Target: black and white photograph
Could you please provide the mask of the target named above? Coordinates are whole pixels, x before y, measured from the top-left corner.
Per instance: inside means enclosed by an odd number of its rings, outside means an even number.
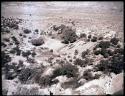
[[[4,95],[33,95],[31,96],[40,95],[99,95],[123,95],[124,93],[123,89],[124,89],[124,49],[124,2],[120,1],[55,1],[24,1],[21,2],[17,1],[6,2],[4,0],[1,4],[1,57],[1,61],[2,93]]]

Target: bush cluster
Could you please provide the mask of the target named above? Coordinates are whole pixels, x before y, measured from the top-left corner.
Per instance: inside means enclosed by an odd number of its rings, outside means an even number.
[[[114,37],[114,39],[113,37],[110,41],[112,44],[117,45],[119,40],[119,39]]]
[[[62,32],[62,36],[63,34],[62,39],[64,40],[61,42],[66,44],[75,42],[77,38],[77,36],[75,32],[75,30],[73,30],[73,29],[69,27],[65,27]]]
[[[87,54],[88,55],[89,54],[89,50],[87,48],[87,50],[82,52],[82,58],[85,58]]]
[[[97,37],[93,36],[94,37],[90,40],[93,42],[96,42],[97,41]]]
[[[55,70],[54,70],[52,78],[53,77],[54,78],[61,75],[65,75],[69,78],[72,77],[76,77],[77,75],[77,71],[78,71],[77,67],[76,67],[72,65],[69,64],[67,65],[62,66],[64,67],[58,68]]]
[[[27,29],[26,30],[25,28],[23,32],[27,34],[31,33],[31,30]]]
[[[123,54],[114,54],[110,60],[109,59],[105,60],[101,60],[100,62],[101,63],[95,66],[96,71],[101,71],[105,73],[109,73],[112,72],[116,74],[120,73],[123,69],[124,62],[123,59]]]

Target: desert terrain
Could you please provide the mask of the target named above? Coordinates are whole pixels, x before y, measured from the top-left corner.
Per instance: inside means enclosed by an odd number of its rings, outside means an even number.
[[[58,2],[53,1],[49,2],[1,2],[1,46],[2,68],[2,91],[3,95],[68,95],[95,95],[118,94],[123,94],[123,66],[124,62],[123,60],[124,54],[123,50],[124,45],[123,20],[123,2],[71,2]]]

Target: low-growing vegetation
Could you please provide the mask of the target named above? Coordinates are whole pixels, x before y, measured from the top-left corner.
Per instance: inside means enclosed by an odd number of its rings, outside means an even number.
[[[82,58],[85,58],[87,54],[88,55],[89,54],[89,50],[87,48],[87,50],[82,52]]]
[[[31,33],[31,30],[27,29],[26,30],[25,28],[23,32],[27,34]]]
[[[54,78],[61,75],[65,75],[69,78],[72,77],[76,77],[77,75],[77,71],[78,71],[77,67],[69,64],[63,66],[60,68],[56,68],[58,69],[54,70],[52,78],[53,77]]]

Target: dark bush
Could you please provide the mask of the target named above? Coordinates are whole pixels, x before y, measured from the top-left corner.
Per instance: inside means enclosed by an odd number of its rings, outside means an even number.
[[[115,47],[117,48],[121,48],[121,45],[119,44]]]
[[[96,65],[95,68],[96,71],[101,71],[105,73],[106,74],[107,73],[111,73],[112,72],[116,74],[119,74],[123,69],[124,63],[123,59],[123,55],[117,54],[116,55],[112,55],[114,56],[110,59],[112,60],[102,60],[101,59],[100,64]]]
[[[86,34],[84,33],[82,34],[80,34],[80,38],[86,38]]]
[[[91,39],[87,39],[88,43],[90,40]]]
[[[35,57],[36,53],[34,52],[31,53],[32,57]]]
[[[96,71],[103,71],[105,73],[110,71],[109,67],[109,63],[108,60],[102,60],[99,62],[101,63],[95,66],[96,68],[95,67]]]
[[[20,44],[16,37],[13,36],[11,37],[13,41],[14,41],[16,45],[19,45]]]
[[[69,62],[72,62],[72,59],[70,59]]]
[[[65,65],[60,68],[59,68],[55,70],[54,70],[52,78],[53,77],[54,78],[61,75],[65,75],[69,78],[72,77],[76,77],[77,75],[77,71],[78,71],[77,67],[76,67],[72,65],[68,64],[69,65]]]
[[[53,53],[53,49],[52,49],[49,51]]]
[[[103,40],[103,37],[99,37],[98,40]]]
[[[124,53],[124,49],[122,48],[117,48],[114,50],[114,54],[119,54],[117,53],[122,54]]]
[[[38,32],[38,29],[35,29],[35,32]]]
[[[8,80],[11,80],[17,77],[17,74],[14,72],[8,72],[5,74],[5,78]]]
[[[92,36],[90,35],[88,35],[89,40]]]
[[[25,28],[23,32],[27,34],[31,33],[31,30],[27,29],[26,30]]]
[[[51,76],[47,75],[45,76],[41,76],[37,75],[35,78],[35,82],[38,83],[41,87],[45,87],[50,86],[55,83],[54,80],[53,82]],[[57,81],[56,80],[56,82],[57,82]]]
[[[84,70],[83,77],[83,78],[89,81],[94,79],[94,78],[90,70],[89,69],[85,71]]]
[[[19,35],[20,36],[22,36],[21,32]]]
[[[86,54],[87,56],[89,52],[88,48],[87,50],[82,52],[82,58],[85,58]]]
[[[28,57],[27,60],[29,63],[35,63],[35,60],[31,58]]]
[[[55,25],[53,25],[53,30],[55,31],[60,30],[58,29],[60,28]]]
[[[74,61],[75,66],[76,65],[80,65],[78,66],[85,67],[86,65],[85,60],[82,60],[78,58]]]
[[[110,66],[111,72],[115,72],[113,73],[118,74],[123,70],[124,66],[124,56],[119,54],[115,55],[112,57]]]
[[[10,53],[15,54],[16,52],[16,55],[20,55],[21,53],[21,49],[20,51],[19,46],[17,46],[13,48],[10,52]]]
[[[63,29],[62,35],[63,33],[63,38],[61,39],[65,39],[61,42],[66,44],[70,42],[71,43],[75,42],[77,37],[76,33],[74,32],[76,31],[68,27],[65,27],[65,29]]]
[[[10,40],[8,38],[4,38],[4,41],[9,42]]]
[[[78,55],[78,50],[75,50],[75,55]]]
[[[102,48],[100,52],[100,54],[104,56],[104,58],[107,58],[109,56],[108,52],[109,51],[104,48]]]
[[[41,38],[37,38],[39,39],[35,39],[31,40],[32,45],[39,46],[43,44],[44,44],[44,40]]]
[[[7,45],[3,42],[1,42],[1,46],[3,46],[5,48]]]
[[[95,74],[94,79],[99,79],[101,75],[99,74]]]
[[[103,41],[99,42],[99,45],[97,45],[101,48],[109,48],[110,46],[110,42],[108,41]]]
[[[97,41],[97,37],[93,36],[94,37],[90,40],[93,42],[96,42]]]
[[[112,55],[114,54],[112,50],[107,50],[107,51],[110,56],[114,56]]]
[[[62,82],[62,86],[61,84],[62,88],[66,89],[69,88],[74,88],[72,89],[79,87],[80,85],[80,83],[79,83],[77,78],[75,78],[71,80],[63,83]]]
[[[26,68],[24,69],[23,69],[19,75],[19,77],[18,77],[21,82],[21,83],[25,83],[29,80],[31,79],[31,78],[34,74],[34,69]]]
[[[94,50],[94,54],[97,55],[98,55],[102,52],[99,50]]]
[[[5,78],[9,80],[11,80],[17,77],[17,75],[19,75],[21,70],[22,70],[24,66],[19,64],[17,66],[17,64],[13,62],[12,64],[7,64],[4,66]],[[14,71],[9,71],[12,70]]]
[[[112,44],[117,45],[119,40],[119,39],[114,37],[114,39],[113,37],[110,41]]]
[[[8,54],[3,51],[2,50],[1,55],[2,60],[1,60],[2,62],[2,66],[6,65],[8,62],[11,62],[11,58]]]
[[[29,50],[25,52],[23,50],[22,52],[22,56],[25,57],[27,57],[32,54],[31,53]]]

